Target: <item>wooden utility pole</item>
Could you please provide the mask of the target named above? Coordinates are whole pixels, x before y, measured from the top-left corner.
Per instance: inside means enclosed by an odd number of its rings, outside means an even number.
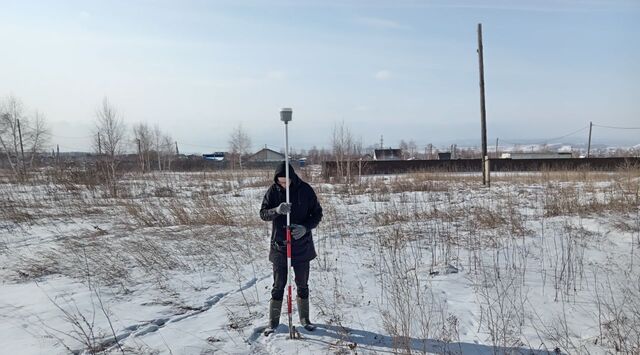
[[[136,138],[137,146],[137,150],[138,158],[141,164],[141,169],[143,174],[145,171],[145,164],[144,157],[141,153],[141,143],[140,139]]]
[[[496,138],[496,143],[495,154],[496,154],[495,158],[497,159],[499,158],[498,151],[498,146],[499,138]]]
[[[23,142],[22,138],[20,122],[19,119],[16,119],[17,123],[18,130],[20,143],[21,155],[21,162],[22,174],[23,178],[26,177],[26,171],[24,153]]]
[[[489,177],[488,164],[484,161],[488,160],[487,151],[486,117],[485,100],[484,77],[483,52],[482,37],[482,26],[480,22],[477,27],[478,37],[478,50],[477,48],[479,63],[479,71],[480,99],[481,121],[482,156],[483,185],[489,185]]]
[[[175,147],[176,155],[179,155],[179,151],[177,141],[175,141]]]
[[[590,120],[589,136],[588,143],[587,158],[591,157],[590,156],[591,136],[592,138],[592,127],[593,125],[591,121]]]
[[[157,152],[158,170],[161,171],[162,171],[161,157],[160,146],[160,136],[159,131],[156,135],[156,148]],[[151,170],[151,168],[149,165],[149,170]]]

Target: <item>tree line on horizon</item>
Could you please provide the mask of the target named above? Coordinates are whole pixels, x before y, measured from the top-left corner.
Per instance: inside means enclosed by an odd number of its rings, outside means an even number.
[[[144,174],[153,170],[171,170],[173,163],[179,155],[178,144],[168,133],[162,131],[157,124],[152,126],[145,122],[134,123],[130,129],[125,125],[124,116],[105,96],[102,101],[96,108],[91,142],[93,151],[98,157],[99,172],[115,193],[119,173],[118,168],[122,156],[131,151],[131,145],[137,157],[137,164],[140,172]],[[0,99],[0,167],[7,167],[13,177],[21,181],[27,179],[30,172],[38,166],[37,155],[46,153],[50,146],[51,132],[44,114],[36,109],[29,113],[20,99],[10,95]],[[380,144],[364,146],[362,138],[357,138],[349,126],[343,121],[335,124],[331,133],[331,147],[327,148],[314,146],[309,150],[290,148],[289,154],[294,158],[305,157],[308,164],[319,164],[325,161],[333,161],[337,163],[339,176],[346,176],[348,172],[344,171],[351,161],[372,159],[375,149],[382,148]],[[228,143],[229,151],[224,153],[231,169],[244,168],[252,146],[251,137],[240,123],[230,133]],[[421,149],[414,140],[401,140],[398,148],[401,153],[400,159],[435,159],[442,150],[430,144]],[[591,156],[640,156],[640,148],[624,149],[620,148],[615,150],[601,149],[595,151]],[[458,148],[453,144],[447,151],[454,152],[455,158],[462,159],[479,158],[481,153],[475,148]],[[490,153],[490,157],[499,157],[498,149]],[[551,151],[543,145],[541,151]],[[579,156],[580,152],[575,150],[574,155]]]

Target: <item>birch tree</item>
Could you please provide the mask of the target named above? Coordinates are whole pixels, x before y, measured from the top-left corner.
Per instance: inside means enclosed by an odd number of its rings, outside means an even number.
[[[229,148],[231,156],[234,161],[237,159],[241,171],[243,167],[242,162],[242,156],[248,154],[251,146],[251,140],[247,132],[243,129],[242,125],[238,125],[233,131],[230,137],[229,142]]]
[[[100,106],[96,110],[96,139],[94,143],[94,147],[97,152],[103,152],[103,157],[102,164],[104,169],[106,182],[109,187],[112,196],[117,196],[118,166],[120,157],[124,151],[125,125],[122,117],[105,96]]]
[[[43,151],[48,141],[50,132],[43,114],[36,110],[32,116],[28,116],[25,112],[23,103],[17,98],[12,95],[0,100],[0,152],[6,159],[11,170],[15,177],[21,180],[26,178],[27,170],[33,169],[36,155]]]

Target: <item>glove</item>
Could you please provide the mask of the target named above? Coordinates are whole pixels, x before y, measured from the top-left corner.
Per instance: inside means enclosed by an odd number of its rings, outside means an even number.
[[[291,227],[291,236],[296,240],[297,240],[304,236],[307,232],[307,228],[305,226],[297,224],[291,224],[290,229]]]
[[[275,211],[279,214],[284,215],[291,212],[291,203],[282,202],[279,206],[275,208]]]

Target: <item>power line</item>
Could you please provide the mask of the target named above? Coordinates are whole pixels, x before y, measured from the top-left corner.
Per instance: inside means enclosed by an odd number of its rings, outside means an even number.
[[[543,142],[546,144],[547,142],[560,139],[565,138],[585,130],[590,126],[584,126],[584,127],[566,134],[558,137],[550,138],[539,141],[537,142]],[[515,145],[527,145],[540,144],[535,142],[526,143],[522,143],[510,142],[503,139],[501,139],[502,142]]]
[[[609,126],[593,124],[593,126],[604,128],[615,129],[632,130],[640,130],[640,127],[623,127]]]
[[[564,138],[580,132],[588,128],[588,125],[577,130],[562,136],[558,137],[550,138],[551,139],[546,139],[545,142],[553,140],[556,140]]]

